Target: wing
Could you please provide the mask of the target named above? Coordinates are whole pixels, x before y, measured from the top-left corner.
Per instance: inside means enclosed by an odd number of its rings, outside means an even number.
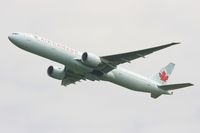
[[[66,68],[65,66],[65,71],[66,75],[64,79],[62,79],[62,81],[61,85],[67,86],[68,85],[77,83],[75,82],[80,82],[82,80],[87,80],[96,81],[100,81],[100,78],[98,74],[96,74],[95,70],[91,72],[87,73],[83,74],[85,75],[80,75],[73,72],[67,69]]]
[[[146,49],[130,52],[126,53],[116,54],[117,55],[102,56],[101,59],[103,63],[103,64],[99,66],[98,70],[103,72],[106,73],[114,69],[118,65],[124,63],[129,62],[135,59],[142,57],[144,58],[145,56],[150,54],[152,53],[168,47],[178,44],[181,44],[177,42],[174,42],[172,43],[159,46]]]
[[[94,72],[88,73],[87,73],[84,75],[78,75],[71,72],[69,72],[71,73],[67,72],[66,77],[63,79],[61,84],[65,86],[72,84],[76,84],[74,83],[79,82],[82,80],[86,80],[87,78],[87,80],[96,81],[100,81],[100,77],[96,74],[92,73]]]
[[[68,77],[63,79],[61,84],[65,86],[72,84],[74,84],[78,81],[79,83],[81,79],[76,78],[72,77]]]
[[[82,80],[86,80],[86,78],[84,76],[80,75],[78,75],[69,70],[65,67],[65,69],[66,75],[64,79],[62,79],[61,85],[68,86],[66,85],[75,84],[76,82],[80,82]]]

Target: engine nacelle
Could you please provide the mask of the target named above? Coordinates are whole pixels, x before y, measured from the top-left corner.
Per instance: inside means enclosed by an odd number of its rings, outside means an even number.
[[[53,78],[60,80],[61,80],[65,77],[66,73],[65,75],[65,70],[61,68],[53,66],[49,66],[48,70],[47,71],[48,75]]]
[[[83,59],[81,59],[83,63],[89,66],[94,67],[98,66],[101,62],[101,61],[100,57],[94,54],[85,52],[81,55],[83,56],[81,58]]]

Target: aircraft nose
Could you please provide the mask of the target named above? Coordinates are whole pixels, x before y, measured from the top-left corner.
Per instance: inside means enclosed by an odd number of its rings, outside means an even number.
[[[12,39],[13,39],[11,34],[10,36],[9,34],[8,38],[12,43]]]
[[[8,34],[8,39],[13,43],[15,44],[18,39],[18,37],[19,33],[13,33],[9,35]]]
[[[14,43],[14,39],[15,40],[12,34],[8,36],[8,38],[10,41],[10,42]]]
[[[19,35],[21,34],[17,33],[13,33],[9,35],[8,34],[8,38],[10,41],[11,42],[15,45],[18,45],[16,46],[20,45],[20,36]]]

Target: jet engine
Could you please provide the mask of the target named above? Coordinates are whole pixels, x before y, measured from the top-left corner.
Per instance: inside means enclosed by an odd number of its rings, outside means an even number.
[[[83,53],[81,59],[82,57],[81,61],[86,65],[93,67],[97,67],[101,62],[101,61],[100,57],[94,54],[85,52]]]
[[[48,70],[47,71],[48,75],[53,78],[60,80],[61,80],[65,77],[66,73],[65,75],[65,70],[61,68],[53,66],[49,66]]]

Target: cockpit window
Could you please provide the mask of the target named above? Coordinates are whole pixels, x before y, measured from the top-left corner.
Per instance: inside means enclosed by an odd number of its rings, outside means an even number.
[[[20,33],[11,33],[14,35],[18,35]]]

